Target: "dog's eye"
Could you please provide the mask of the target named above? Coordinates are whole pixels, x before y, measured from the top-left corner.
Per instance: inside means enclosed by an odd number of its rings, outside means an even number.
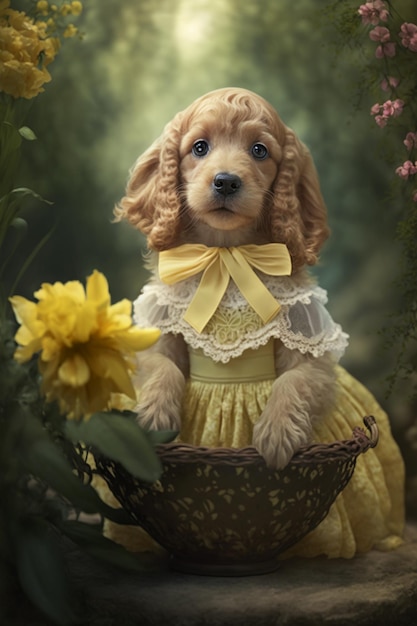
[[[260,143],[256,143],[251,147],[251,152],[255,159],[262,160],[268,157],[269,153],[267,148],[264,144]]]
[[[209,149],[209,145],[207,141],[203,140],[199,140],[194,143],[192,148],[192,152],[195,156],[200,157],[204,156],[208,153]]]

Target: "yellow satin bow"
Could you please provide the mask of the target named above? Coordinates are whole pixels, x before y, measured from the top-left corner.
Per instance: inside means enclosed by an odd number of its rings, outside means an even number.
[[[173,284],[197,274],[203,272],[202,278],[195,294],[183,318],[200,334],[215,312],[227,288],[231,277],[249,304],[266,324],[280,311],[280,304],[271,294],[251,267],[253,267],[268,275],[281,276],[291,274],[291,259],[287,248],[284,244],[274,243],[262,245],[247,245],[229,248],[207,247],[201,244],[186,244],[159,253],[159,274],[162,281],[168,284]]]

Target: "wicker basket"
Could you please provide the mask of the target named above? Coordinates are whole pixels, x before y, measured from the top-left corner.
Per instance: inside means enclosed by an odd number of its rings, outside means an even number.
[[[169,552],[172,568],[189,573],[220,575],[244,575],[272,571],[278,567],[277,556],[315,528],[326,516],[332,503],[349,481],[354,471],[357,457],[378,442],[378,432],[374,417],[366,417],[364,422],[369,431],[369,437],[359,426],[355,429],[350,440],[308,446],[298,451],[285,469],[277,471],[269,469],[255,449],[203,448],[174,443],[157,446],[157,450],[163,465],[163,473],[160,480],[152,484],[142,482],[132,477],[121,465],[101,457],[96,458],[97,468],[118,500],[136,523],[142,527]]]

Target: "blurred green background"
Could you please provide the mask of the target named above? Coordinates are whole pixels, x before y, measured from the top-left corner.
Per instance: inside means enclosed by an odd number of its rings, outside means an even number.
[[[400,438],[412,412],[406,385],[399,384],[388,399],[386,378],[393,368],[393,355],[384,345],[383,326],[389,326],[401,294],[396,282],[400,254],[395,239],[398,200],[389,193],[392,168],[381,155],[383,133],[368,113],[375,100],[364,84],[364,50],[352,45],[342,45],[335,12],[327,8],[328,2],[317,0],[122,0],[85,0],[83,13],[76,23],[85,36],[66,41],[51,69],[53,80],[32,105],[27,122],[39,139],[35,142],[26,142],[21,182],[54,203],[50,206],[32,203],[26,210],[30,233],[21,249],[22,259],[54,225],[55,231],[37,257],[17,291],[30,298],[41,282],[83,280],[95,267],[107,275],[113,300],[136,297],[147,276],[142,265],[143,237],[126,224],[112,224],[113,206],[123,194],[128,171],[139,154],[159,135],[165,123],[197,97],[210,90],[228,85],[245,87],[260,93],[275,106],[283,119],[309,147],[315,159],[328,208],[332,237],[326,244],[319,267],[313,270],[329,293],[329,310],[352,337],[343,364],[370,388],[390,413],[394,430]],[[398,0],[408,20],[416,0]],[[359,2],[340,0],[338,4],[350,9],[354,21]],[[363,26],[365,50],[372,58],[374,49]]]

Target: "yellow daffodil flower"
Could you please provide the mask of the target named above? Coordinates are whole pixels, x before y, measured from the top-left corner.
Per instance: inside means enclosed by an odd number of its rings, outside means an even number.
[[[136,399],[131,377],[134,370],[134,353],[147,348],[159,339],[160,331],[156,329],[140,329],[132,325],[131,311],[132,303],[125,299],[112,305],[106,278],[97,270],[87,280],[86,289],[77,281],[49,283],[44,283],[35,294],[38,304],[16,295],[10,299],[17,320],[21,325],[14,338],[18,344],[14,359],[23,363],[39,352],[39,369],[42,376],[42,390],[48,401],[57,400],[62,411],[72,418],[76,418],[110,408],[113,398],[120,394]]]

